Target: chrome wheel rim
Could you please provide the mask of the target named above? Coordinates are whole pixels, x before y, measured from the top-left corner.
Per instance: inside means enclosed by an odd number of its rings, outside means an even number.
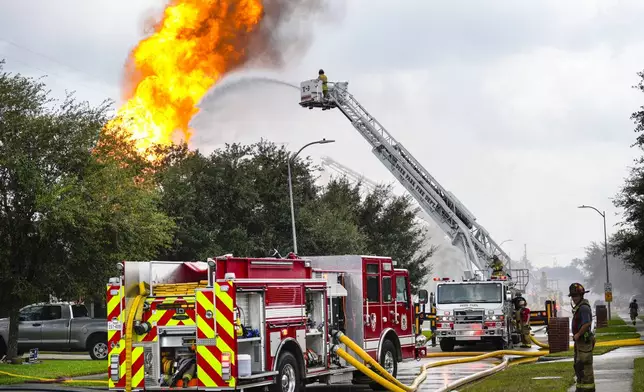
[[[286,364],[283,369],[282,373],[281,382],[281,386],[282,392],[294,392],[296,383],[295,376],[295,370],[291,364]]]
[[[383,367],[389,374],[393,374],[394,368],[394,357],[392,352],[388,350],[385,354],[384,360]]]

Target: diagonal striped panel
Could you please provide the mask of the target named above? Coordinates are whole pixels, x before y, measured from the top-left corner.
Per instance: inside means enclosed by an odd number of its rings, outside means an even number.
[[[216,348],[212,346],[205,346],[201,345],[197,347],[197,373],[199,380],[201,386],[210,387],[217,387],[226,386],[227,384],[221,377],[222,370],[218,352],[216,352]]]
[[[196,292],[196,310],[197,339],[215,339],[215,321],[214,317],[208,318],[206,316],[206,312],[209,311],[214,315],[215,311],[214,296],[212,289],[207,290],[200,290]]]
[[[234,287],[231,281],[215,285],[216,325],[217,337],[216,342],[217,353],[216,357],[221,358],[223,353],[230,353],[230,379],[224,384],[230,387],[235,387],[236,383],[236,343],[234,325],[234,315],[233,310],[235,305],[234,300]],[[221,368],[221,359],[218,364]],[[222,371],[218,369],[221,376]]]
[[[108,388],[123,388],[125,385],[125,342],[122,330],[109,329],[107,334],[108,350]],[[121,285],[107,285],[107,294],[106,298],[107,306],[106,310],[110,321],[115,319],[123,324],[125,317],[124,313],[125,305],[125,298],[124,287]],[[110,376],[110,359],[113,355],[117,355],[119,359],[119,370],[120,380],[115,382]]]
[[[144,388],[144,347],[133,347],[132,352],[132,388]]]

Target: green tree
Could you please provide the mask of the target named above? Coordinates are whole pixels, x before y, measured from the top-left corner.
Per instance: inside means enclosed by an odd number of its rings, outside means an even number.
[[[166,162],[165,168],[159,173],[159,181],[163,190],[163,204],[165,211],[177,221],[178,229],[172,249],[163,256],[175,260],[200,259],[223,253],[231,253],[250,256],[267,256],[275,249],[283,253],[292,250],[292,239],[286,163],[289,151],[272,143],[262,141],[248,146],[232,144],[215,151],[206,158],[197,151],[191,152],[184,150]],[[293,177],[294,199],[299,227],[304,226],[300,212],[303,206],[316,198],[318,190],[314,183],[313,169],[308,161],[298,160],[292,166]]]
[[[611,240],[613,253],[619,256],[637,272],[644,275],[644,228],[644,156],[636,160],[628,178],[614,201],[614,205],[624,210],[624,220],[620,224],[620,228]],[[639,134],[634,145],[641,149],[644,149],[644,105],[639,110],[633,113],[631,117],[635,124],[635,132]],[[641,81],[634,87],[644,93],[644,71],[637,73]]]
[[[127,135],[103,134],[101,143],[96,146],[107,119],[108,104],[93,107],[76,101],[70,96],[62,102],[51,100],[43,82],[4,72],[0,68],[0,269],[3,273],[0,277],[0,308],[6,309],[10,319],[9,342],[0,342],[0,351],[7,351],[9,357],[15,357],[17,350],[18,313],[21,306],[52,294],[58,297],[76,298],[104,292],[104,285],[116,261],[125,258],[150,258],[171,239],[172,221],[158,210],[157,188],[133,161],[127,161]]]
[[[585,276],[585,282],[591,291],[598,294],[603,293],[606,280],[606,261],[603,243],[592,242],[586,249],[586,256],[582,259],[577,259],[573,260],[573,265],[583,272]],[[613,292],[627,297],[641,290],[644,285],[644,277],[638,274],[634,274],[632,268],[626,264],[624,260],[619,257],[609,253],[608,261],[610,278],[611,282],[618,283],[613,285]]]

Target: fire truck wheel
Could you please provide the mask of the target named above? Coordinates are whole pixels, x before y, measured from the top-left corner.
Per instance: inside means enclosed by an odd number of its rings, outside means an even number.
[[[88,350],[90,357],[94,360],[103,360],[107,358],[108,353],[108,349],[107,342],[99,336],[92,339],[88,344]]]
[[[277,382],[271,386],[271,392],[298,392],[303,390],[299,366],[295,357],[292,353],[285,351],[279,357],[277,370],[278,370]]]
[[[397,376],[397,365],[398,363],[394,343],[390,340],[385,340],[383,343],[380,356],[379,364],[389,373],[395,377]],[[371,389],[376,391],[385,390],[380,384],[373,382],[370,385]]]
[[[443,352],[451,352],[453,351],[455,346],[455,342],[453,338],[444,338],[440,340],[440,347]]]

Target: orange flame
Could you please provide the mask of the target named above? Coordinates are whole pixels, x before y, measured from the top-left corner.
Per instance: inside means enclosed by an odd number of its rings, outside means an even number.
[[[119,109],[116,117],[108,124],[108,128],[120,127],[126,129],[131,133],[136,149],[141,152],[156,144],[169,145],[182,140],[188,142],[192,133],[188,123],[200,111],[196,106],[210,88],[214,86],[225,73],[241,65],[246,59],[246,50],[249,44],[249,37],[257,28],[263,14],[262,0],[174,0],[165,8],[163,17],[152,35],[141,41],[131,53],[129,60],[132,71],[128,75],[127,83],[130,88],[123,106]]]

